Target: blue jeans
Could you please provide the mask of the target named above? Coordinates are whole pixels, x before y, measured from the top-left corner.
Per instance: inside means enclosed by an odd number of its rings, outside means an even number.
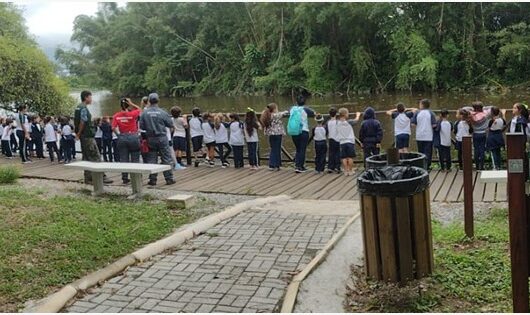
[[[417,141],[417,143],[418,151],[426,155],[426,165],[428,170],[430,169],[431,165],[432,158],[432,154],[433,142],[431,141]]]
[[[309,134],[307,131],[303,131],[300,135],[296,136],[292,136],[292,139],[294,143],[296,149],[295,160],[295,167],[298,169],[304,169],[306,151],[307,146],[309,138]]]
[[[247,142],[248,153],[248,157],[249,163],[251,166],[257,166],[258,164],[257,149],[258,143],[256,142]]]
[[[486,134],[484,133],[473,133],[473,138],[474,156],[475,166],[477,170],[483,170],[484,168],[484,164],[486,145]]]
[[[269,135],[270,150],[269,161],[269,167],[272,168],[279,168],[281,165],[281,153],[282,135]]]

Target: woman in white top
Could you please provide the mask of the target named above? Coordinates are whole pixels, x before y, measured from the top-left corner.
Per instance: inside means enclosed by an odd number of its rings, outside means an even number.
[[[259,140],[258,131],[261,127],[258,121],[254,110],[250,109],[246,112],[244,128],[245,135],[245,139],[247,143],[248,155],[249,163],[252,170],[258,170],[259,159],[257,151],[258,149],[258,144]]]

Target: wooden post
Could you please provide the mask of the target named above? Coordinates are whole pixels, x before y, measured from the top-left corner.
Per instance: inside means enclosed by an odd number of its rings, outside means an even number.
[[[462,139],[462,148],[463,170],[463,179],[464,201],[464,215],[465,231],[466,235],[470,238],[474,237],[473,209],[473,185],[472,162],[472,142],[471,144],[472,136],[464,136]]]
[[[507,155],[508,177],[507,181],[509,212],[510,246],[512,286],[513,311],[519,313],[529,313],[529,286],[528,279],[529,275],[528,230],[528,221],[526,195],[526,175],[528,168],[527,158],[525,152],[526,136],[522,134],[507,133]]]

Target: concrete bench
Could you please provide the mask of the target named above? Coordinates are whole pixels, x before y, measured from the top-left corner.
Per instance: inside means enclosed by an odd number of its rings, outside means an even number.
[[[104,173],[129,173],[130,175],[133,194],[131,197],[138,197],[142,194],[143,179],[143,175],[155,174],[172,169],[170,165],[134,163],[121,163],[95,162],[81,161],[68,164],[65,165],[66,167],[89,171],[92,172],[92,180],[94,188],[93,195],[99,195],[103,193],[103,179]]]
[[[505,170],[498,170],[492,171],[494,170],[490,171],[481,171],[480,174],[479,181],[485,183],[506,183],[507,181],[507,171]]]

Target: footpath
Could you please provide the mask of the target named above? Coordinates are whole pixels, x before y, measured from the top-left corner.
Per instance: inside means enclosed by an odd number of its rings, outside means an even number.
[[[289,200],[284,202],[254,207],[220,223],[174,250],[154,257],[149,261],[129,268],[122,274],[89,291],[63,310],[70,312],[279,312],[289,282],[296,273],[302,270],[359,209],[358,201],[335,201]]]

